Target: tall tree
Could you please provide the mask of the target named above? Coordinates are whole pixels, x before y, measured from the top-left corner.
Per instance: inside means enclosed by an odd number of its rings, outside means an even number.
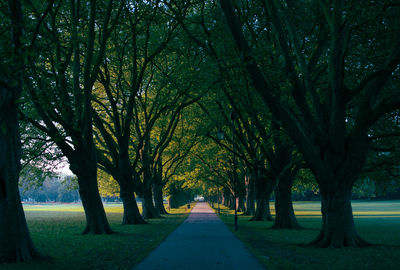
[[[25,68],[24,63],[25,58],[23,37],[24,25],[21,1],[17,0],[10,0],[8,3],[8,14],[0,12],[1,24],[1,29],[10,29],[10,31],[4,31],[9,34],[9,38],[2,35],[0,40],[1,52],[0,56],[2,60],[0,78],[0,263],[25,261],[39,256],[30,237],[25,217],[22,206],[18,187],[20,167],[21,151],[21,142],[19,130],[18,107],[19,100],[22,92],[24,72]],[[6,9],[6,5],[2,3],[1,10]]]
[[[86,227],[82,233],[105,234],[112,232],[107,220],[98,190],[96,149],[93,139],[93,133],[92,120],[93,110],[91,102],[93,89],[101,64],[104,60],[108,39],[117,22],[123,6],[122,4],[115,4],[113,0],[105,1],[78,1],[72,0],[68,3],[61,1],[57,2],[45,22],[46,28],[39,33],[43,38],[36,42],[40,55],[37,62],[31,64],[31,79],[27,82],[30,101],[39,118],[35,119],[28,115],[24,116],[37,128],[46,133],[57,145],[69,161],[71,171],[78,176],[79,191],[86,216]]]
[[[142,189],[138,169],[140,147],[144,144],[144,140],[135,140],[132,135],[134,132],[133,127],[142,125],[142,122],[136,123],[140,119],[134,117],[139,97],[153,82],[154,71],[153,62],[167,46],[177,26],[162,14],[162,7],[158,5],[159,1],[147,3],[141,0],[128,5],[122,16],[126,22],[120,23],[111,38],[112,49],[109,49],[108,60],[102,65],[99,78],[100,88],[94,101],[96,133],[97,142],[101,145],[98,152],[100,167],[113,176],[120,186],[120,193],[124,206],[123,224],[140,224],[145,223],[138,210],[134,192],[140,193]]]
[[[367,155],[370,142],[369,129],[381,116],[400,107],[400,96],[398,84],[395,78],[399,76],[400,48],[400,40],[397,34],[400,24],[396,17],[400,7],[383,2],[367,1],[363,2],[333,1],[242,1],[247,5],[239,5],[240,1],[220,0],[221,6],[244,65],[256,90],[295,143],[315,176],[321,191],[323,223],[319,236],[312,243],[319,247],[363,246],[367,244],[358,236],[354,223],[350,199],[351,190],[361,170]],[[278,81],[272,76],[274,69],[287,76],[285,80]],[[248,30],[245,36],[244,29]]]
[[[156,211],[161,214],[165,214],[167,213],[164,207],[163,201],[164,193],[164,189],[181,168],[191,151],[198,143],[199,138],[196,132],[196,128],[193,124],[194,116],[193,110],[194,104],[183,110],[181,116],[180,121],[178,124],[173,137],[169,143],[167,148],[163,151],[160,157],[158,157],[154,175],[155,178],[153,182],[153,193]]]

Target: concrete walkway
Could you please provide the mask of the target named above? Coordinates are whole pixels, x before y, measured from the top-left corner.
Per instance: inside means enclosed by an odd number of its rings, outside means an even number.
[[[200,269],[204,270],[223,269],[247,269],[256,270],[265,268],[247,249],[242,242],[237,239],[228,229],[206,203],[198,203],[193,209],[188,218],[153,251],[140,263],[133,270],[188,269]]]

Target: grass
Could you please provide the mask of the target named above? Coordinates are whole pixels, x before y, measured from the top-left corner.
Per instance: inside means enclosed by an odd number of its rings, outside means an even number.
[[[47,259],[15,264],[6,264],[0,265],[1,270],[36,270],[59,269],[63,270],[94,269],[130,269],[139,262],[177,227],[186,217],[189,211],[186,206],[170,210],[170,215],[164,215],[165,218],[148,220],[149,225],[121,225],[123,209],[121,204],[104,205],[108,219],[113,230],[118,233],[111,235],[81,235],[85,225],[85,217],[81,206],[74,204],[64,204],[60,205],[25,205],[24,208],[32,238],[36,247],[40,253],[50,257]]]
[[[400,261],[400,201],[388,201],[384,202],[353,202],[353,207],[356,227],[360,236],[374,245],[366,248],[346,248],[338,249],[330,248],[322,249],[300,246],[311,241],[318,235],[321,224],[320,203],[314,202],[296,202],[294,206],[297,218],[300,224],[304,229],[300,230],[277,230],[269,229],[274,222],[248,221],[251,217],[240,215],[238,222],[239,230],[235,233],[248,247],[270,270],[281,269],[288,270],[292,269],[311,270],[322,269],[326,270],[333,269],[342,269],[351,270],[366,269],[383,270],[399,269]],[[233,232],[233,211],[223,208],[221,212],[221,218]],[[273,202],[270,209],[274,212]]]

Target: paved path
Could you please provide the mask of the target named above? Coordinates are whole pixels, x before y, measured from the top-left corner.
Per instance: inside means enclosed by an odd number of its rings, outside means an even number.
[[[265,268],[247,249],[242,242],[237,239],[228,229],[206,203],[198,203],[193,209],[188,218],[153,251],[140,263],[133,270],[188,269],[200,269],[204,270],[223,269],[247,269],[256,270]]]

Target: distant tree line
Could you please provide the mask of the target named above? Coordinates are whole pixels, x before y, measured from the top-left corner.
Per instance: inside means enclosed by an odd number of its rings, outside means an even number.
[[[76,182],[76,177],[72,176],[54,176],[52,177],[48,176],[39,186],[31,184],[29,180],[25,179],[20,179],[20,189],[21,197],[22,201],[29,202],[52,202],[67,203],[78,202],[80,199],[78,190]]]

